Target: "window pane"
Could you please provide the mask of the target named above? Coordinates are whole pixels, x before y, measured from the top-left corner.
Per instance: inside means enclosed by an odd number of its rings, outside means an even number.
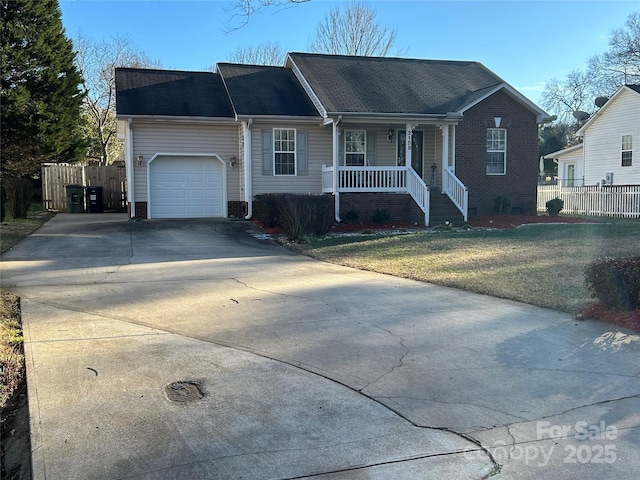
[[[295,155],[292,153],[275,153],[275,175],[295,175]]]
[[[365,131],[345,131],[345,152],[352,153],[352,152],[363,153],[365,152]]]
[[[622,138],[622,150],[632,150],[632,135],[623,135]]]
[[[352,153],[350,153],[346,155],[346,165],[349,166],[364,166],[364,154]]]
[[[274,129],[274,175],[295,175],[295,129]]]
[[[622,153],[622,166],[632,166],[632,151],[625,151],[623,152]]]
[[[494,174],[501,174],[505,173],[504,162],[504,153],[494,152],[496,153],[487,153],[487,173]]]
[[[487,150],[487,174],[505,174],[506,170],[505,166],[506,156],[506,129],[497,129],[491,128],[487,130],[487,142],[486,146]]]

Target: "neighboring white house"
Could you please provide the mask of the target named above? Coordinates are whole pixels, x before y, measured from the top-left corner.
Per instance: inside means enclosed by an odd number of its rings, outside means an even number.
[[[640,185],[640,85],[627,85],[619,88],[603,106],[578,130],[577,135],[582,139],[582,143],[557,152],[546,155],[547,159],[551,158],[558,161],[558,183],[564,187],[587,186],[600,184],[615,185]]]

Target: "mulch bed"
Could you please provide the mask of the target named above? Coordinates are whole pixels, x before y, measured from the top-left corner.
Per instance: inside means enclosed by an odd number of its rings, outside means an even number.
[[[610,310],[602,303],[595,303],[588,306],[581,312],[582,318],[589,319],[595,319],[609,323],[620,327],[632,329],[640,332],[640,310],[636,310],[631,312],[618,312]]]

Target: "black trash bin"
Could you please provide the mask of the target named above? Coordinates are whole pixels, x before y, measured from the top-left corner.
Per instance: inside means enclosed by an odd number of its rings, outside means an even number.
[[[87,213],[103,213],[104,209],[103,202],[103,186],[87,186],[86,189],[86,195]]]
[[[67,209],[68,213],[83,213],[84,209],[84,187],[81,185],[66,185]]]

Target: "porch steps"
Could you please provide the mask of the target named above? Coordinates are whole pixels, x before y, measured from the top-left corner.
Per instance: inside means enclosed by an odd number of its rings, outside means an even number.
[[[430,207],[429,222],[431,227],[449,222],[456,226],[464,225],[464,216],[446,194],[442,194],[440,191],[435,192],[433,190],[430,194]]]

